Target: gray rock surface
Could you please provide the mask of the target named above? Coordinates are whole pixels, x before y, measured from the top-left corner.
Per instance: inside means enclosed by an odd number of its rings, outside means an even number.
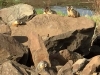
[[[28,21],[28,20],[32,19],[32,17],[36,15],[35,9],[30,5],[21,3],[22,4],[19,4],[5,8],[1,9],[0,12],[0,17],[1,17],[3,22],[6,24],[11,25],[16,21],[20,22],[19,23]]]

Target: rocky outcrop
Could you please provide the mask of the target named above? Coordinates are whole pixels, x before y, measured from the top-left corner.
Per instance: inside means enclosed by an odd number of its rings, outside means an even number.
[[[92,21],[84,17],[74,18],[70,18],[65,16],[65,17],[57,15],[38,15],[34,17],[31,21],[27,22],[27,24],[23,26],[19,26],[18,28],[14,29],[12,27],[12,36],[16,36],[15,37],[19,36],[19,37],[23,36],[27,36],[31,31],[35,32],[41,36],[42,38],[43,39],[48,51],[50,52],[54,51],[57,52],[61,50],[66,49],[66,48],[71,51],[76,51],[80,53],[84,56],[88,54],[89,53],[89,49],[91,45],[92,39],[94,33],[95,23]],[[28,45],[27,41],[25,41],[21,43],[25,44],[23,45]],[[18,39],[15,40],[19,40],[17,41],[22,42]],[[24,37],[23,39],[25,39]]]
[[[36,11],[35,10],[32,6],[27,4],[24,4],[20,3],[22,4],[16,4],[18,5],[11,6],[7,8],[1,9],[0,12],[0,16],[2,20],[5,24],[11,25],[15,22],[17,21],[19,24],[23,23],[27,23],[25,22],[29,20],[33,18],[32,17],[36,15]]]
[[[30,5],[29,6],[30,11],[25,11],[24,13],[28,13],[24,15],[28,15],[27,19],[32,18],[31,20],[26,22],[26,25],[19,25],[18,27],[10,26],[11,30],[9,29],[9,25],[6,29],[6,26],[1,25],[0,38],[0,75],[95,75],[99,73],[100,72],[99,67],[100,66],[99,61],[100,56],[99,55],[99,47],[98,43],[94,42],[94,39],[96,30],[95,23],[92,21],[84,17],[74,18],[69,17],[65,16],[61,16],[52,14],[46,15],[45,14],[37,15],[33,18],[30,16],[29,15],[33,14],[31,10],[33,10],[33,6],[32,9]],[[1,12],[0,16],[3,14],[2,19],[2,25],[4,21],[4,23],[8,23],[9,24],[12,20],[14,16],[14,21],[16,20],[16,14],[18,11],[16,9],[16,13],[14,11],[13,11],[14,13],[15,15],[9,16],[9,20],[5,20],[5,17],[8,17],[8,14],[12,12],[12,11],[8,12],[7,15],[3,16],[5,15]],[[0,10],[0,12],[5,10],[6,12],[9,8],[9,10],[13,10],[13,6],[17,8],[14,8],[20,10],[16,7],[21,5],[20,9],[24,9],[23,8],[23,4],[19,4],[18,5],[12,6],[8,8],[3,8],[5,9]],[[17,18],[19,19],[18,15],[21,15],[20,20],[23,20],[23,16],[24,18],[25,16],[19,14],[23,14],[23,11],[22,13],[17,14]],[[27,5],[28,4],[24,4],[25,5]],[[25,9],[27,8],[26,6]]]

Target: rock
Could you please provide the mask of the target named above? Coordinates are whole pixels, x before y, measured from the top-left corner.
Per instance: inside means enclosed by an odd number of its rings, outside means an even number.
[[[94,32],[95,27],[95,23],[91,20],[87,18],[84,17],[74,18],[63,16],[55,15],[53,14],[49,15],[45,15],[41,14],[36,16],[25,25],[24,26],[20,26],[16,29],[13,29],[12,27],[12,36],[27,36],[31,31],[35,32],[41,36],[41,37],[45,37],[44,40],[45,46],[48,48],[46,49],[50,52],[54,52],[52,51],[58,52],[60,50],[67,49],[71,51],[76,51],[83,55],[83,56],[88,55],[90,46],[91,46],[92,39]],[[28,45],[28,41],[26,41],[22,43],[25,45]],[[16,39],[17,40],[20,42],[20,40]]]
[[[97,73],[93,73],[92,75],[99,75]]]
[[[35,66],[36,68],[41,61],[46,61],[47,62],[49,67],[51,66],[49,59],[49,55],[45,46],[41,37],[37,34],[33,32],[30,32],[29,37],[28,35],[29,41],[29,45],[30,51],[32,55],[32,58]]]
[[[50,55],[51,62],[52,61],[54,61],[54,59],[58,61],[59,63],[59,65],[65,65],[69,60],[73,60],[73,62],[76,62],[78,59],[83,58],[81,55],[75,52],[72,52],[66,49],[62,50],[56,53]],[[56,67],[58,65],[56,61]]]
[[[4,63],[0,66],[2,67],[0,71],[1,71],[0,75],[22,75],[22,72],[18,71],[19,70],[15,68],[17,68],[17,66],[13,65],[13,63],[9,61],[8,61]]]
[[[3,63],[2,65],[0,65],[1,68],[0,68],[0,75],[36,75],[36,72],[33,70],[33,71],[27,67],[25,67],[19,64],[17,62],[11,61],[10,60]],[[32,71],[32,73],[31,72]],[[33,74],[32,74],[33,73]]]
[[[31,5],[21,3],[13,6],[7,7],[9,8],[4,8],[0,10],[0,17],[1,17],[3,22],[5,22],[5,24],[12,25],[13,23],[18,24],[27,23],[25,22],[29,20],[33,18],[32,17],[36,15],[36,13],[34,9]]]
[[[90,62],[86,65],[81,74],[82,75],[90,75],[94,73],[94,71],[95,73],[97,69],[98,69],[100,65],[99,61],[100,63],[100,55],[93,57]]]
[[[73,75],[72,71],[72,67],[73,61],[70,60],[59,70],[57,75]]]
[[[75,73],[83,69],[83,68],[86,64],[87,60],[84,58],[82,59],[78,59],[72,66],[73,73]]]
[[[57,73],[63,66],[56,66]]]
[[[2,62],[9,60],[7,59],[12,60],[19,62],[22,61],[21,63],[24,64],[26,64],[28,57],[28,51],[26,47],[25,47],[14,39],[14,38],[8,35],[2,34],[0,34],[0,64],[4,63]]]
[[[11,35],[11,30],[9,26],[4,24],[1,24],[0,27],[0,33],[4,34]]]

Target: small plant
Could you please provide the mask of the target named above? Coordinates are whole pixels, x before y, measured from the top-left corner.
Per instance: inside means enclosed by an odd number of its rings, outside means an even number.
[[[61,11],[57,11],[57,14],[62,16],[66,16],[66,14],[65,14]]]
[[[43,9],[37,8],[39,9],[36,9],[37,14],[43,14]]]
[[[91,16],[84,16],[94,21],[95,23],[96,21],[97,26],[100,22],[100,15],[95,15]]]

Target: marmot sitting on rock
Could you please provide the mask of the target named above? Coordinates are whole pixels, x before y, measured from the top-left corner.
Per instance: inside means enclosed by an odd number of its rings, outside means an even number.
[[[36,72],[38,73],[42,73],[40,72],[45,71],[48,66],[48,63],[45,61],[40,61],[36,67]]]
[[[46,7],[43,12],[43,14],[57,14],[57,12],[53,10],[52,10],[48,7]]]
[[[68,17],[72,17],[77,18],[75,17],[80,17],[80,13],[73,8],[73,6],[67,6],[67,11]]]

